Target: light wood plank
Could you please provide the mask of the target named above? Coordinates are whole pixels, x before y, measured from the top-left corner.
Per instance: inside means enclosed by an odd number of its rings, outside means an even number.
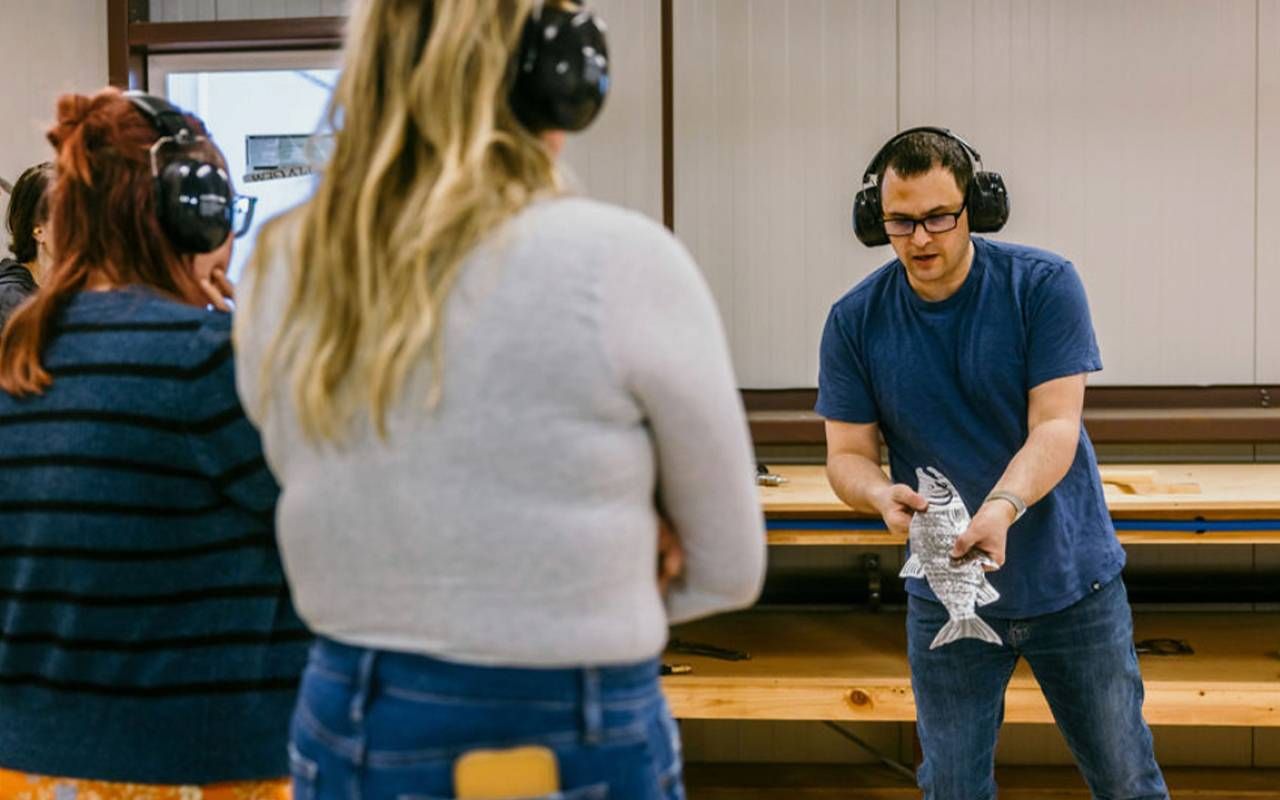
[[[1159,482],[1168,484],[1193,483],[1200,485],[1200,493],[1129,495],[1118,492],[1107,492],[1107,503],[1116,519],[1153,519],[1170,520],[1203,518],[1219,520],[1271,519],[1280,516],[1280,464],[1177,464],[1127,465],[1122,469],[1152,471]],[[831,492],[822,465],[786,465],[773,469],[789,481],[780,487],[759,487],[761,502],[768,517],[869,518],[869,515],[852,512]],[[1104,480],[1109,467],[1102,466]]]
[[[1221,544],[1244,545],[1269,545],[1280,544],[1280,528],[1273,530],[1247,531],[1231,531],[1198,533],[1177,531],[1143,530],[1124,530],[1117,533],[1118,540],[1125,545],[1210,545]],[[767,540],[770,545],[787,546],[903,546],[907,544],[906,537],[893,534],[886,531],[821,531],[782,528],[769,530]]]
[[[731,662],[673,653],[666,658],[693,665],[692,674],[664,678],[664,687],[675,716],[693,718],[889,721],[909,721],[915,717],[906,656],[905,625],[902,615],[838,612],[754,611],[683,626],[674,631],[681,638],[745,650],[753,655],[749,661]],[[1170,637],[1188,640],[1196,654],[1183,657],[1142,657],[1146,695],[1145,716],[1152,725],[1183,725],[1280,726],[1280,614],[1136,614],[1136,638]],[[1023,662],[1012,680],[1006,697],[1006,721],[1046,723],[1053,719],[1032,674]]]

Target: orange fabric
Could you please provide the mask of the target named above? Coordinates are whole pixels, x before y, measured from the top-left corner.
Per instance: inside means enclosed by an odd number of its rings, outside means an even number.
[[[291,800],[290,782],[287,778],[265,781],[232,782],[197,786],[137,784],[58,778],[26,774],[0,769],[0,800]]]

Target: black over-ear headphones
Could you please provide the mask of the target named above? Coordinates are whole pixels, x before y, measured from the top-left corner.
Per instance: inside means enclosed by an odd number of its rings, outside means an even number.
[[[159,151],[166,146],[189,151],[192,144],[208,140],[192,129],[182,111],[161,98],[139,92],[127,92],[123,95],[139,110],[161,136],[150,149],[151,172],[155,180],[155,198],[160,225],[180,253],[208,253],[222,245],[230,234],[233,222],[234,194],[229,176],[222,167],[204,157],[184,153],[168,160],[160,167]]]
[[[998,232],[1007,221],[1009,213],[1009,199],[1003,179],[998,173],[982,171],[981,155],[962,138],[945,128],[923,126],[908,129],[898,133],[882,146],[868,165],[862,178],[862,187],[856,195],[853,208],[853,226],[858,239],[869,248],[889,243],[885,229],[878,176],[888,150],[897,142],[908,135],[919,132],[931,132],[952,140],[959,144],[970,160],[973,176],[965,190],[965,207],[968,211],[970,231],[977,233]]]
[[[509,102],[518,120],[534,133],[548,130],[580,131],[591,123],[602,107],[610,85],[608,57],[604,22],[574,0],[536,0],[524,28],[521,41],[513,62],[513,79]]]

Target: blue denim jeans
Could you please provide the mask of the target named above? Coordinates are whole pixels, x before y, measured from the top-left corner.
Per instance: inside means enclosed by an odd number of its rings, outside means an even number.
[[[1117,578],[1074,605],[1057,613],[1026,619],[983,618],[1001,635],[1003,647],[968,638],[931,651],[928,646],[949,615],[941,605],[912,596],[908,601],[908,647],[919,736],[925,760],[916,774],[926,800],[987,800],[995,797],[994,756],[998,731],[1004,716],[1004,693],[1019,657],[1025,657],[1044,693],[1056,721],[1092,793],[1099,800],[1165,800],[1169,795],[1153,753],[1152,736],[1141,714],[1144,692],[1133,642],[1132,617],[1122,579]]]
[[[524,745],[542,745],[554,750],[559,764],[561,792],[547,797],[557,800],[683,800],[679,735],[659,687],[657,660],[621,667],[572,669],[534,669],[471,667],[418,655],[361,649],[321,639],[314,646],[302,681],[291,730],[290,755],[295,800],[428,800],[454,798],[452,770],[456,757],[471,749],[500,749]]]

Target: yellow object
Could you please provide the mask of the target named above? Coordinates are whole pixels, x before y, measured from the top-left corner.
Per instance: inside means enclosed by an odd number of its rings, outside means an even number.
[[[291,800],[290,782],[288,778],[263,781],[228,782],[202,786],[179,785],[139,784],[49,777],[0,769],[0,800]]]
[[[536,797],[559,792],[559,777],[556,756],[549,748],[538,746],[527,746],[508,750],[473,750],[459,757],[454,763],[454,785],[456,797],[460,800],[509,800],[513,798]]]

